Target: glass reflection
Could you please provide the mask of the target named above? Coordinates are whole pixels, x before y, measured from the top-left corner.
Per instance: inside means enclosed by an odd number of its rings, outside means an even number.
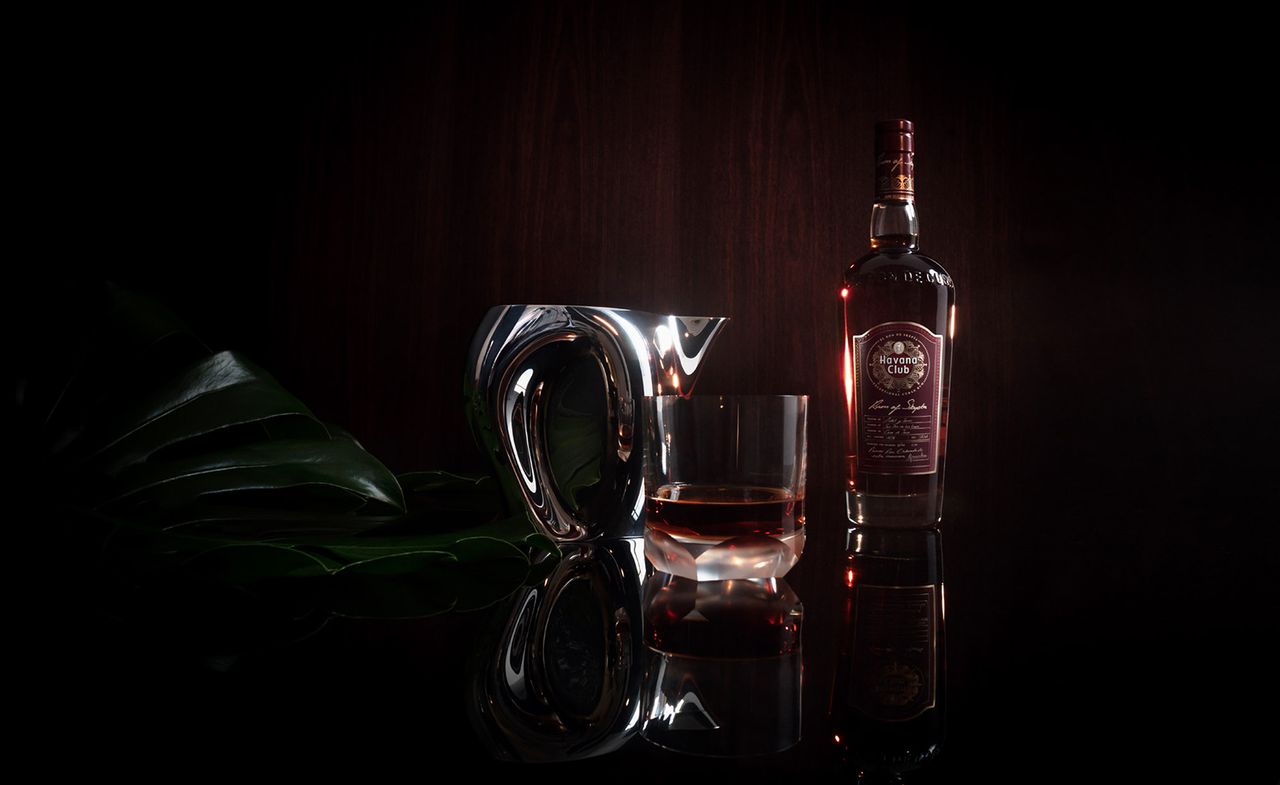
[[[941,752],[945,733],[945,624],[941,534],[936,530],[852,529],[849,534],[844,576],[846,591],[842,621],[840,655],[830,701],[832,740],[839,757],[856,771],[860,781],[894,782],[934,761]]]
[[[778,752],[798,744],[801,734],[801,637],[803,606],[784,578],[750,579],[703,582],[656,571],[646,582],[644,597],[645,638],[648,662],[642,704],[644,712],[642,736],[653,744],[682,753],[717,756],[740,756]]]

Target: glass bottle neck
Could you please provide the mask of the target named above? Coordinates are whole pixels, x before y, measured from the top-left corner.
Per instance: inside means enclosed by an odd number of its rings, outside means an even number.
[[[895,248],[904,250],[913,251],[917,249],[919,232],[917,215],[912,201],[880,199],[873,205],[870,229],[870,245],[872,249],[879,250]]]

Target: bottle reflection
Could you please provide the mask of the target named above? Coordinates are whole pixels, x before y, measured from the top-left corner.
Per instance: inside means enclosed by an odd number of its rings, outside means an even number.
[[[561,558],[546,578],[515,593],[505,608],[496,615],[492,637],[482,642],[469,670],[471,697],[467,704],[471,723],[494,757],[520,761],[565,761],[605,754],[622,746],[638,729],[640,692],[643,679],[641,592],[645,569],[643,537],[561,544]]]
[[[801,632],[804,606],[785,580],[777,578],[701,582],[656,571],[646,582],[644,599],[645,629],[648,657],[643,698],[643,737],[658,746],[684,753],[717,756],[737,756],[777,752],[793,746],[801,739]]]
[[[830,703],[834,742],[838,755],[856,770],[860,780],[893,782],[937,758],[942,748],[945,729],[945,636],[941,536],[937,530],[851,529],[844,576],[846,589],[840,655]]]

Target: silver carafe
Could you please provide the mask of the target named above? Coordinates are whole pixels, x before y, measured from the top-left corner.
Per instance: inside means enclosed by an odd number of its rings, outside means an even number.
[[[628,537],[643,534],[643,440],[642,403],[644,396],[691,393],[709,348],[728,318],[664,315],[607,307],[566,305],[508,305],[491,308],[477,330],[471,346],[464,385],[469,421],[478,442],[488,455],[513,511],[523,507],[539,530],[559,541],[577,541],[601,536]],[[584,482],[582,473],[592,480],[588,492],[578,493]],[[565,456],[589,456],[576,464]],[[572,493],[559,484],[574,485]]]

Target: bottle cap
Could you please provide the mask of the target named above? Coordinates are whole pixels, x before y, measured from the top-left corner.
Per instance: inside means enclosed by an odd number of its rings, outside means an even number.
[[[878,152],[914,152],[914,127],[912,121],[905,119],[894,119],[876,123],[876,146]]]

